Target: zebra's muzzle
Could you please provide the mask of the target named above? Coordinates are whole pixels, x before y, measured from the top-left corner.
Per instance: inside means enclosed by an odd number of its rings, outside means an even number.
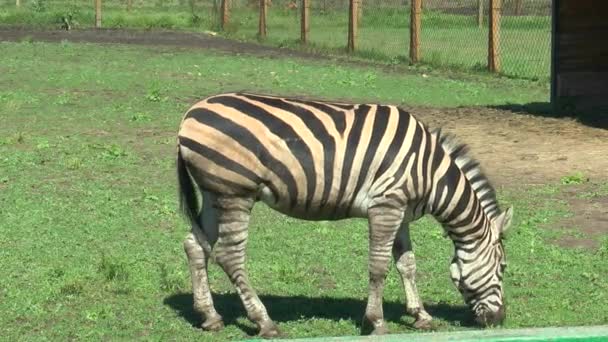
[[[478,324],[486,327],[491,326],[496,326],[502,324],[506,316],[505,308],[503,304],[496,312],[490,311],[486,311],[476,317],[475,320]]]

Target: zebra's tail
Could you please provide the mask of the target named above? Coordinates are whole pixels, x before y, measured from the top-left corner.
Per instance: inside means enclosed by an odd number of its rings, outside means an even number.
[[[198,226],[197,219],[199,211],[199,207],[196,194],[196,189],[192,179],[188,172],[186,164],[181,153],[181,147],[178,145],[177,158],[177,172],[178,182],[179,202],[180,209],[190,223],[192,227]]]

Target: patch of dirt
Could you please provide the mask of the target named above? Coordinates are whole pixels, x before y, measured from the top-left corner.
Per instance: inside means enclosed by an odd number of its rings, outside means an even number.
[[[0,27],[0,41],[20,41],[27,40],[51,42],[58,42],[62,41],[96,43],[103,44],[129,44],[153,46],[166,46],[188,48],[213,49],[230,53],[248,54],[269,57],[283,58],[288,57],[300,57],[321,59],[327,59],[326,56],[300,51],[285,49],[252,43],[241,42],[203,33],[181,31],[120,29],[81,29],[69,31],[56,29],[42,30],[33,28],[13,26],[9,27]]]
[[[573,216],[562,220],[554,225],[555,229],[574,230],[582,236],[564,236],[559,238],[554,242],[564,247],[580,247],[590,249],[595,249],[599,247],[600,239],[604,236],[608,236],[608,195],[596,195],[585,197],[580,197],[580,193],[593,194],[593,190],[599,185],[589,183],[579,186],[571,186],[565,189],[560,197],[566,201],[570,211],[574,212]]]
[[[561,177],[580,171],[592,181],[608,181],[608,130],[586,126],[573,120],[541,117],[510,112],[505,110],[482,107],[468,108],[406,108],[431,127],[442,127],[443,131],[455,134],[460,141],[468,144],[474,157],[478,159],[491,180],[498,186],[513,188],[529,185],[560,182]]]

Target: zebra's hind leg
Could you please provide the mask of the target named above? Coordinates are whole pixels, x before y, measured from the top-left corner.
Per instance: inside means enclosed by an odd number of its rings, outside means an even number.
[[[184,241],[184,248],[188,258],[189,267],[191,278],[194,301],[194,310],[202,315],[204,320],[201,326],[204,330],[215,331],[219,331],[224,327],[222,318],[217,312],[214,306],[209,286],[207,269],[209,253],[201,246],[208,243],[205,241],[200,243],[200,238],[196,239],[194,228]]]
[[[369,289],[368,300],[365,314],[365,318],[373,327],[372,335],[379,335],[388,333],[388,329],[384,320],[383,311],[383,292],[385,279],[391,258],[391,249],[396,233],[403,218],[403,211],[390,206],[376,206],[368,209],[369,223]]]
[[[259,329],[259,336],[266,338],[276,337],[282,334],[269,316],[265,307],[250,284],[245,268],[247,238],[250,215],[254,202],[253,198],[233,197],[219,197],[215,203],[218,213],[219,237],[214,251],[216,261],[225,272],[235,287],[246,310],[249,319],[256,324]]]
[[[393,256],[399,273],[401,277],[406,297],[406,306],[407,312],[415,318],[414,327],[418,329],[430,329],[432,318],[426,311],[420,298],[415,281],[416,275],[416,265],[415,258],[411,241],[408,223],[403,223],[399,229],[393,245]]]
[[[184,241],[183,245],[187,256],[191,278],[195,312],[202,314],[204,320],[202,324],[203,329],[211,331],[216,331],[220,330],[224,327],[222,318],[217,312],[214,306],[208,282],[208,263],[212,248],[217,238],[217,218],[216,213],[212,206],[213,197],[208,193],[203,192],[203,208],[199,217],[199,227],[194,226]]]

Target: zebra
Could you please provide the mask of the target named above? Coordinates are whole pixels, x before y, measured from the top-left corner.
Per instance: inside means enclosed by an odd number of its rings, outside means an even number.
[[[505,316],[503,292],[503,275],[506,265],[503,235],[511,224],[513,207],[500,211],[495,191],[476,160],[471,157],[467,145],[459,143],[453,135],[441,133],[441,129],[429,130],[425,124],[400,107],[392,105],[342,103],[245,92],[229,92],[210,96],[193,105],[182,118],[177,138],[177,173],[181,209],[192,227],[183,243],[190,271],[195,311],[203,316],[202,329],[212,331],[223,329],[223,320],[214,307],[208,281],[207,268],[209,259],[213,257],[235,286],[250,320],[256,324],[261,337],[273,337],[282,334],[250,284],[244,267],[250,215],[255,203],[262,202],[277,211],[295,218],[314,221],[367,217],[369,241],[369,293],[362,326],[372,329],[372,334],[388,334],[382,310],[384,281],[392,258],[400,275],[406,298],[406,311],[415,318],[414,327],[422,329],[429,328],[432,318],[424,308],[416,286],[416,265],[408,224],[429,213],[442,225],[444,232],[453,242],[454,254],[449,266],[450,277],[479,324],[484,326],[501,324]]]

